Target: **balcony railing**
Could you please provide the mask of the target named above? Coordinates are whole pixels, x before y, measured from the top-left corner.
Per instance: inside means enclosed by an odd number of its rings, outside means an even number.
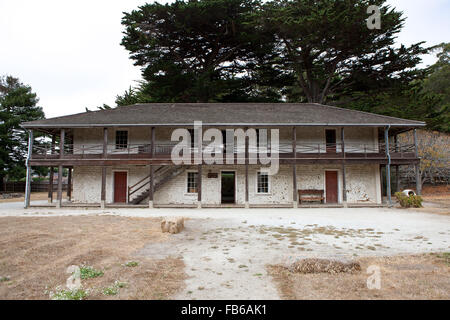
[[[291,143],[280,143],[278,149],[279,157],[283,159],[320,158],[386,158],[386,148],[384,143],[374,144],[363,144],[345,143],[344,146],[340,143],[333,144],[319,143],[297,143],[296,148],[296,154],[294,155]],[[36,160],[41,159],[56,159],[60,158],[69,159],[99,159],[104,157],[104,146],[101,144],[64,144],[64,152],[62,157],[58,145],[53,149],[50,147],[33,146],[32,159]],[[154,146],[153,154],[151,144],[147,144],[107,145],[106,152],[106,158],[111,159],[119,159],[123,158],[132,159],[162,158],[169,159],[175,144],[161,144],[159,143]],[[411,144],[403,144],[401,145],[390,145],[389,150],[392,158],[415,158],[415,146]],[[231,147],[230,145],[222,145],[216,154],[226,154]],[[233,146],[233,154],[245,154],[245,148]],[[258,152],[258,148],[250,146],[248,147],[249,156]],[[188,151],[191,155],[198,152],[198,148],[190,148]],[[269,146],[266,151],[269,155],[276,151]],[[202,150],[205,150],[209,143],[204,143]]]

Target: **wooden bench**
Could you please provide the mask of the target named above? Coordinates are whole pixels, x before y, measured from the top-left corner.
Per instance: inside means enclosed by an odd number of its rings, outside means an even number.
[[[324,201],[324,190],[298,190],[298,193],[299,203],[302,204],[302,202],[318,202],[323,203]]]

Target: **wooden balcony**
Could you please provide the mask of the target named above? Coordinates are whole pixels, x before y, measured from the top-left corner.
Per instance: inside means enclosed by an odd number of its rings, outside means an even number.
[[[79,165],[113,165],[118,164],[141,165],[155,164],[162,165],[172,164],[171,154],[174,147],[174,144],[155,144],[153,152],[150,144],[130,144],[121,146],[109,145],[105,150],[103,144],[70,145],[66,144],[62,155],[58,147],[50,148],[34,147],[30,162],[34,166],[55,166],[61,164],[66,166]],[[344,148],[340,143],[336,144],[297,144],[295,154],[291,144],[280,144],[278,150],[279,164],[291,164],[296,163],[300,164],[341,163],[375,163],[386,164],[388,160],[385,149],[385,145],[381,143],[377,145],[355,144],[345,144]],[[233,148],[232,156],[228,155],[228,158],[234,158],[234,163],[227,162],[227,148],[222,146],[215,156],[219,158],[222,154],[224,164],[243,164],[242,160],[247,159],[250,164],[259,164],[258,155],[258,148],[249,146],[247,154],[245,149]],[[403,164],[416,163],[418,160],[415,155],[414,145],[399,145],[390,147],[391,164]],[[189,148],[190,156],[193,161],[198,148]],[[267,153],[267,157],[275,157],[270,148]],[[203,150],[208,146],[204,144]]]

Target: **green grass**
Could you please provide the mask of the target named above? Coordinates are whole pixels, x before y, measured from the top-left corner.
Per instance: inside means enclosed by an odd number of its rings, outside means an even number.
[[[438,258],[442,259],[447,266],[450,266],[450,252],[443,252],[445,253],[437,254],[437,256]]]
[[[88,294],[85,290],[81,289],[70,290],[64,289],[57,289],[56,292],[50,294],[51,299],[54,300],[81,300],[85,299],[88,295]]]
[[[139,263],[135,261],[130,261],[126,263],[125,266],[128,267],[135,267],[139,265]]]
[[[104,288],[102,292],[104,295],[108,295],[111,296],[116,295],[119,293],[119,289],[124,288],[128,285],[127,284],[126,282],[121,282],[117,280],[116,280],[112,286]]]
[[[103,294],[105,295],[114,296],[112,295],[117,295],[119,291],[115,286],[111,286],[111,287],[104,288],[103,290]]]
[[[99,277],[104,275],[104,274],[101,270],[97,270],[90,266],[81,266],[80,270],[81,278],[82,279],[86,279]]]
[[[10,281],[10,278],[6,276],[2,276],[1,278],[0,276],[0,282],[5,282]]]

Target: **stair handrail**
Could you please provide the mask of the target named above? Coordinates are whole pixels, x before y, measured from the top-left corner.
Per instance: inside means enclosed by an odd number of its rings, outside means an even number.
[[[130,202],[131,195],[135,194],[136,192],[140,190],[146,186],[150,184],[150,174],[143,178],[133,185],[128,187],[128,202]],[[167,170],[168,166],[160,166],[154,173],[155,175],[159,174],[164,171]],[[141,184],[139,187],[133,190],[132,189],[139,185],[140,184]],[[146,182],[142,184],[145,180]]]

